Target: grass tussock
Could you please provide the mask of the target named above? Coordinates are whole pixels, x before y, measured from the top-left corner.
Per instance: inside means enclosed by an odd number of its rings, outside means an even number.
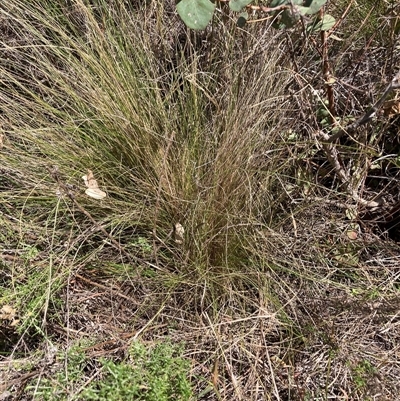
[[[312,118],[304,129],[303,111],[297,102],[315,82],[303,72],[307,88],[295,92],[299,71],[290,71],[283,34],[267,29],[261,32],[255,25],[239,32],[231,22],[201,33],[187,32],[174,13],[173,2],[145,2],[131,5],[120,1],[55,1],[29,2],[4,0],[0,6],[0,133],[0,217],[2,250],[0,307],[5,305],[0,343],[6,377],[12,377],[19,362],[28,373],[20,378],[20,388],[32,399],[85,399],[136,397],[145,400],[193,399],[194,390],[198,399],[277,400],[329,399],[344,394],[357,401],[374,394],[372,379],[383,395],[396,394],[395,330],[391,319],[398,304],[397,244],[381,241],[372,233],[352,239],[346,234],[356,226],[347,216],[339,185],[323,183],[310,173],[321,157],[312,137],[301,136],[312,126]],[[89,198],[83,178],[91,170],[105,199]],[[386,365],[382,364],[380,343],[389,344]],[[43,373],[43,364],[34,352],[51,366],[55,375]],[[158,380],[157,371],[168,372],[168,379]],[[376,335],[380,321],[385,321],[386,329]],[[315,105],[303,102],[304,109],[311,112]],[[128,377],[136,379],[127,388],[124,384]],[[184,347],[170,347],[165,338]],[[357,339],[361,326],[364,330],[362,340]],[[143,383],[143,368],[150,377]],[[37,368],[30,369],[23,357]]]
[[[243,249],[257,212],[268,214],[268,208],[260,203],[260,182],[253,156],[270,150],[277,134],[276,123],[279,117],[275,108],[287,76],[276,68],[274,53],[242,55],[233,42],[221,59],[213,61],[210,71],[199,71],[200,60],[189,37],[185,49],[172,60],[164,63],[150,50],[158,31],[149,32],[144,29],[141,15],[121,7],[89,7],[79,2],[70,7],[56,6],[50,1],[39,6],[19,4],[8,18],[14,41],[6,50],[9,61],[2,66],[3,84],[4,166],[11,174],[18,173],[21,207],[40,221],[43,210],[53,210],[53,216],[48,216],[50,228],[59,227],[70,206],[66,195],[58,186],[50,172],[56,166],[65,185],[70,187],[76,201],[117,238],[144,236],[155,243],[156,258],[164,258],[159,266],[183,275],[186,282],[212,281],[225,289],[225,280],[243,272]],[[81,178],[90,168],[109,196],[101,202],[93,201],[83,194],[84,184]],[[171,230],[178,222],[186,230],[182,243],[174,242]],[[10,201],[17,202],[14,187],[9,192]],[[271,177],[265,177],[266,186],[261,192],[267,193]],[[247,69],[255,61],[259,67]]]

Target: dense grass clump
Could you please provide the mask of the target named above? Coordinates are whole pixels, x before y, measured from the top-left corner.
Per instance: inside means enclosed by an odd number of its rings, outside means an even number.
[[[77,204],[92,214],[93,218],[124,246],[134,243],[142,235],[154,244],[153,261],[161,270],[177,274],[186,282],[224,291],[230,281],[245,279],[246,260],[245,251],[253,221],[261,215],[265,221],[272,219],[268,187],[274,184],[274,167],[268,174],[260,172],[253,156],[270,151],[278,134],[279,114],[276,108],[287,76],[276,68],[276,53],[259,52],[254,39],[254,51],[243,54],[233,40],[225,53],[213,58],[211,49],[201,57],[190,37],[182,36],[185,43],[170,61],[161,60],[153,49],[158,40],[165,46],[157,29],[150,31],[144,29],[143,14],[116,4],[110,7],[100,2],[94,7],[77,2],[72,5],[44,2],[40,6],[19,4],[8,17],[13,42],[6,51],[7,60],[2,63],[3,85],[4,157],[9,182],[18,174],[17,183],[9,189],[11,201],[36,221],[42,220],[45,209],[53,247],[62,240],[56,232],[61,226],[75,237],[83,226],[71,217],[67,188]],[[109,196],[100,202],[89,198],[82,191],[86,188],[80,176],[93,169],[95,177]],[[185,229],[184,238],[178,241],[170,231],[177,223]],[[75,257],[82,253],[74,245]],[[208,63],[208,69],[200,70],[201,66]],[[21,193],[16,197],[15,185]],[[89,234],[83,242],[91,241]],[[168,55],[168,48],[160,50]],[[58,178],[54,177],[55,166]]]

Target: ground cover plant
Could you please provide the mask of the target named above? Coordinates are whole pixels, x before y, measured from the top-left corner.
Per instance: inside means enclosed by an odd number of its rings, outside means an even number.
[[[323,11],[333,15],[337,24],[332,30],[305,33],[300,21],[289,30],[276,29],[276,15],[265,18],[255,10],[239,28],[235,10],[214,11],[212,23],[199,32],[188,29],[178,16],[174,2],[78,0],[29,2],[4,0],[0,6],[0,170],[0,399],[41,400],[137,399],[142,400],[395,400],[399,392],[398,327],[399,303],[399,177],[398,104],[395,85],[400,51],[398,44],[398,4],[382,1],[360,11],[356,3],[327,2]],[[350,131],[345,129],[375,105],[391,82],[395,84],[372,120]]]

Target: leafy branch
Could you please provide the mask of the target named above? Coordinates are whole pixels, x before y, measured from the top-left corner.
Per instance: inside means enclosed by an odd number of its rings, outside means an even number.
[[[317,14],[328,0],[272,0],[268,6],[257,5],[251,4],[254,0],[218,0],[214,1],[208,0],[178,0],[176,7],[179,15],[188,27],[195,30],[201,30],[206,28],[213,18],[218,3],[228,3],[230,9],[234,12],[240,13],[238,20],[238,25],[243,26],[249,17],[248,11],[257,11],[270,14],[277,18],[274,27],[279,29],[292,27],[303,17]],[[307,26],[310,31],[329,30],[335,23],[335,19],[329,15],[325,15],[321,20],[317,15],[312,22]]]

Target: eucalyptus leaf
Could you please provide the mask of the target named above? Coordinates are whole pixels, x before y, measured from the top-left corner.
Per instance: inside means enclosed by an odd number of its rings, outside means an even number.
[[[321,19],[317,19],[312,23],[307,26],[307,31],[310,32],[328,31],[329,30],[335,25],[336,21],[334,17],[328,14],[325,14],[322,20]]]
[[[251,0],[230,0],[229,2],[229,6],[231,9],[232,10],[236,12],[239,12],[245,7],[253,1]]]
[[[179,15],[187,26],[192,29],[197,30],[205,29],[211,20],[213,16],[216,6],[217,5],[209,0],[180,0],[176,7]]]
[[[270,4],[269,6],[272,8],[277,7],[281,5],[287,4],[289,3],[288,0],[273,0]]]
[[[309,8],[309,10],[308,14],[310,14],[311,15],[316,13],[326,4],[327,0],[306,0],[304,6]]]
[[[280,22],[282,24],[287,28],[291,28],[292,27],[299,21],[301,15],[292,13],[291,10],[287,9],[282,13],[282,14]]]
[[[298,12],[300,12],[301,15],[306,15],[311,14],[310,9],[309,7],[299,6],[296,7],[296,8]]]

